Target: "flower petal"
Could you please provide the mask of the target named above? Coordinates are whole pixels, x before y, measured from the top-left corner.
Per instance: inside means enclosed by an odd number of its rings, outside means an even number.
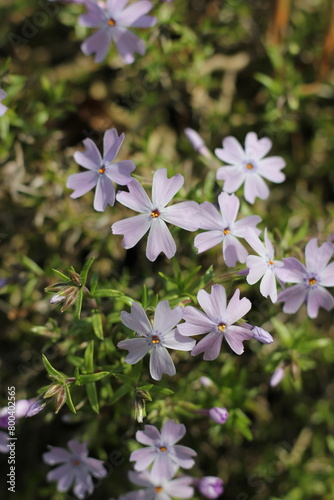
[[[147,336],[152,330],[151,323],[150,323],[144,310],[141,305],[136,302],[133,302],[131,308],[131,313],[124,311],[121,312],[121,319],[122,323],[130,329],[136,332],[142,336]]]
[[[233,235],[239,237],[244,237],[248,229],[252,229],[255,233],[257,236],[261,233],[260,229],[256,228],[256,225],[262,220],[260,216],[254,215],[250,216],[247,216],[237,221],[233,224]]]
[[[257,134],[253,132],[249,132],[246,136],[245,141],[245,147],[246,155],[253,159],[258,160],[262,158],[269,152],[272,147],[272,142],[269,138],[263,137],[265,138],[258,139]]]
[[[135,461],[134,469],[137,471],[142,471],[149,467],[157,455],[156,449],[155,448],[150,446],[150,447],[143,448],[133,451],[130,456],[130,462]]]
[[[92,170],[98,170],[102,164],[102,158],[100,153],[95,143],[90,139],[88,138],[83,141],[85,148],[85,152],[78,151],[74,153],[74,158],[77,163],[87,169]]]
[[[171,451],[170,450],[170,455],[179,466],[183,468],[188,469],[192,468],[195,463],[195,462],[192,457],[197,455],[195,451],[192,449],[188,447],[180,445],[175,445]]]
[[[299,283],[303,281],[307,274],[307,272],[304,266],[300,261],[293,257],[289,257],[287,258],[283,258],[283,266],[277,269],[276,272],[277,277],[282,281],[286,283]]]
[[[306,268],[308,272],[313,273],[318,273],[322,271],[327,265],[334,252],[334,247],[332,243],[328,242],[323,243],[318,249],[317,238],[312,238],[307,244],[305,248],[305,254]]]
[[[214,247],[223,241],[223,234],[221,230],[217,230],[215,231],[206,231],[197,235],[194,240],[194,245],[197,249],[199,254],[205,251]]]
[[[85,2],[85,5],[88,11],[79,17],[79,24],[82,26],[94,28],[102,26],[106,23],[106,16],[103,9],[99,5],[94,2]]]
[[[286,177],[284,173],[280,170],[286,166],[284,159],[278,156],[272,156],[274,157],[269,157],[262,160],[258,162],[258,171],[261,176],[266,179],[272,182],[276,183],[280,183],[284,181]]]
[[[256,173],[251,173],[246,176],[244,190],[244,196],[247,201],[252,204],[254,203],[256,198],[265,199],[269,197],[270,192],[268,187],[263,180],[261,176]]]
[[[246,278],[247,282],[252,285],[259,281],[265,273],[268,267],[268,265],[264,258],[259,256],[249,255],[246,260],[246,266],[248,267],[249,271],[249,272]]]
[[[227,136],[222,142],[223,148],[215,148],[215,154],[218,158],[226,163],[233,165],[240,165],[245,157],[245,153],[242,147],[237,139],[231,136]]]
[[[334,286],[334,262],[332,262],[319,273],[320,278],[321,286],[332,287]]]
[[[222,192],[218,197],[218,201],[220,209],[222,215],[222,219],[224,228],[231,226],[235,221],[239,210],[240,204],[239,200],[236,195],[232,194],[230,196],[227,192]]]
[[[86,457],[88,456],[88,452],[87,445],[85,442],[80,442],[74,439],[73,439],[69,441],[67,446],[71,451],[73,454],[78,455],[82,457]]]
[[[60,447],[49,446],[49,451],[43,454],[43,461],[50,465],[53,465],[61,463],[68,461],[71,456],[71,455],[68,450],[65,449]]]
[[[118,192],[117,197],[117,201],[129,208],[137,212],[143,213],[150,214],[152,210],[152,205],[150,200],[146,192],[139,182],[134,178],[127,186],[129,192],[124,191]]]
[[[146,48],[144,42],[136,35],[125,28],[120,27],[115,29],[114,40],[117,46],[118,51],[125,64],[132,64],[135,59],[134,54],[138,52],[141,56],[145,54]]]
[[[183,309],[179,306],[172,309],[170,308],[168,300],[163,300],[157,304],[155,312],[153,327],[154,330],[162,334],[170,332],[181,320],[183,315]]]
[[[171,348],[176,350],[185,351],[190,351],[194,346],[196,342],[196,341],[192,339],[188,339],[188,338],[180,334],[177,329],[165,335],[163,341],[163,345],[168,348]]]
[[[185,499],[189,498],[193,498],[194,494],[194,490],[191,486],[193,483],[193,478],[187,476],[183,476],[172,480],[164,486],[167,493],[173,497]]]
[[[251,247],[262,257],[267,257],[267,253],[268,253],[264,245],[256,234],[254,230],[249,228],[246,232],[244,236],[244,238]]]
[[[240,300],[240,291],[238,288],[234,293],[228,304],[226,309],[226,313],[227,319],[229,324],[233,324],[241,318],[248,313],[252,306],[251,302],[245,297]]]
[[[154,262],[160,253],[164,253],[166,257],[170,259],[175,255],[176,251],[176,245],[174,240],[165,222],[159,217],[155,219],[152,219],[150,231],[148,236],[148,240],[147,244],[146,253],[147,258],[151,261]]]
[[[199,225],[199,228],[203,229],[212,230],[218,230],[222,231],[224,228],[221,214],[219,212],[215,206],[211,203],[206,201],[199,205],[199,208],[197,216]]]
[[[194,356],[204,352],[203,360],[215,360],[219,356],[221,348],[223,337],[222,333],[211,332],[207,335],[196,344],[191,353],[192,356]]]
[[[147,354],[150,349],[150,346],[146,338],[134,338],[121,341],[116,346],[121,349],[125,349],[129,351],[129,352],[124,361],[131,365],[135,364],[143,358]]]
[[[233,193],[239,189],[244,182],[246,177],[246,174],[241,167],[222,167],[217,170],[216,176],[217,180],[223,180],[224,184],[223,191],[229,193]]]
[[[175,225],[189,231],[196,231],[199,227],[199,220],[197,216],[199,210],[199,206],[197,202],[191,201],[184,201],[162,209],[160,212],[161,214],[161,218],[167,222]]]
[[[105,58],[108,52],[111,43],[112,37],[112,30],[108,30],[109,26],[106,25],[82,42],[81,47],[82,52],[86,55],[96,54],[94,59],[96,63],[102,62]]]
[[[121,147],[125,137],[123,132],[119,137],[117,130],[114,128],[105,131],[103,141],[103,152],[104,150],[103,160],[104,164],[109,163],[113,161],[117,155]]]
[[[284,312],[290,314],[295,313],[301,306],[306,299],[307,295],[307,289],[303,285],[297,284],[280,291],[278,295],[277,302],[285,302],[283,309]]]
[[[137,431],[136,434],[136,439],[139,443],[151,446],[155,446],[161,439],[161,435],[157,428],[155,426],[151,425],[145,425],[144,430],[145,431]],[[138,483],[140,485],[144,485],[139,483]]]
[[[244,351],[243,341],[248,340],[252,337],[251,333],[246,329],[241,326],[234,325],[229,327],[224,334],[226,340],[230,347],[236,354],[241,355]]]
[[[236,264],[236,262],[245,263],[248,255],[248,251],[233,235],[229,234],[224,237],[223,244],[223,253],[225,262],[228,267],[234,267]]]
[[[221,285],[217,284],[212,286],[211,291],[211,295],[203,289],[198,292],[197,297],[199,303],[202,308],[208,316],[212,321],[213,323],[217,323],[217,325],[224,316],[226,311],[226,293],[225,288]]]
[[[161,168],[156,171],[153,178],[152,191],[152,199],[153,207],[156,208],[161,209],[167,205],[184,184],[184,178],[181,174],[177,174],[172,177],[168,180],[167,173],[167,168]]]
[[[127,185],[134,179],[129,175],[134,171],[135,167],[134,163],[130,160],[125,160],[113,164],[106,167],[105,174],[111,180],[120,185]]]
[[[97,182],[95,194],[94,199],[94,208],[96,211],[103,212],[108,204],[111,206],[113,206],[115,202],[115,190],[113,184],[110,179],[103,174],[99,174],[98,182]]]
[[[152,467],[151,473],[153,478],[154,477],[156,481],[160,481],[164,479],[170,480],[174,475],[178,468],[178,467],[170,458],[169,454],[165,453],[159,453],[156,458]]]
[[[119,235],[124,235],[122,246],[127,249],[134,247],[138,242],[146,233],[149,229],[151,225],[151,221],[149,217],[145,214],[140,215],[121,220],[114,223],[111,228],[113,234]]]
[[[117,24],[120,24],[121,26],[128,27],[133,26],[136,21],[140,18],[146,14],[151,10],[153,6],[151,2],[147,0],[140,0],[134,4],[130,5],[123,10],[117,17]]]
[[[176,371],[174,364],[171,357],[166,348],[161,345],[152,348],[150,359],[150,373],[153,379],[157,380],[161,380],[162,375],[163,373],[167,374],[171,376],[175,375]]]
[[[68,462],[50,471],[47,475],[47,479],[49,482],[53,481],[57,481],[57,487],[58,491],[63,492],[68,491],[75,478],[76,473],[75,472],[75,466],[70,465]]]
[[[184,437],[186,433],[186,429],[184,424],[180,424],[176,423],[173,419],[167,421],[164,425],[161,430],[161,441],[170,446],[173,445],[179,441]]]
[[[260,286],[260,290],[261,294],[265,297],[270,297],[272,302],[275,303],[277,300],[277,288],[276,284],[275,275],[273,271],[270,267],[268,267],[261,281]]]
[[[183,313],[183,319],[187,322],[178,324],[178,331],[183,335],[187,336],[204,334],[216,330],[216,324],[212,322],[212,320],[207,317],[207,315],[192,306],[185,306]]]
[[[318,317],[318,312],[320,307],[324,308],[328,311],[334,307],[334,300],[333,296],[329,293],[330,292],[323,287],[319,286],[315,288],[310,288],[308,293],[307,300],[307,309],[308,315],[311,319]]]
[[[70,189],[72,189],[75,191],[69,196],[74,199],[75,199],[85,194],[95,187],[97,183],[99,174],[95,172],[91,171],[82,172],[70,175],[67,180],[66,186]]]

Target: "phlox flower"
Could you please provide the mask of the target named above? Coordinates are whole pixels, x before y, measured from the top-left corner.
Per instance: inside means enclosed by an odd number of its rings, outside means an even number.
[[[50,465],[60,465],[48,473],[47,478],[48,481],[57,481],[57,488],[59,492],[63,492],[68,491],[74,482],[73,492],[77,498],[82,499],[88,494],[92,494],[94,489],[92,477],[98,478],[102,478],[106,476],[107,472],[103,465],[103,461],[93,458],[88,457],[88,452],[86,444],[73,439],[68,442],[69,451],[60,447],[49,446],[50,450],[43,454],[43,461]]]
[[[178,306],[171,310],[168,301],[165,300],[158,303],[156,309],[152,327],[142,306],[135,302],[132,304],[131,313],[124,311],[121,312],[121,320],[124,325],[138,333],[139,338],[134,338],[121,341],[116,345],[120,348],[128,350],[129,352],[125,359],[128,364],[134,364],[141,360],[150,350],[150,375],[156,380],[160,380],[164,372],[170,376],[175,375],[176,371],[172,359],[167,350],[169,348],[184,351],[190,351],[196,342],[191,339],[186,339],[180,335],[175,327],[182,318],[182,308]]]
[[[178,329],[181,334],[186,336],[208,334],[196,344],[191,353],[193,356],[198,354],[204,352],[204,360],[213,360],[217,358],[220,352],[222,341],[224,338],[235,353],[240,355],[244,352],[243,341],[252,338],[252,334],[248,329],[244,328],[240,325],[234,325],[235,322],[242,318],[251,308],[251,302],[246,298],[240,299],[240,290],[236,290],[228,304],[227,303],[225,288],[221,285],[213,285],[211,289],[211,295],[204,290],[200,290],[197,295],[197,299],[204,312],[200,311],[194,307],[190,306],[185,307],[183,315],[185,322],[178,325]]]
[[[188,476],[183,476],[172,480],[164,479],[161,480],[148,471],[138,472],[129,471],[128,475],[131,482],[144,488],[120,496],[118,500],[172,500],[172,498],[184,499],[193,498],[194,490],[191,486],[193,479]]]
[[[34,399],[27,400],[24,399],[16,401],[15,406],[15,420],[17,421],[22,418],[27,416],[27,413],[29,409],[34,401]],[[7,428],[8,426],[8,407],[5,407],[0,410],[0,428]]]
[[[285,302],[283,311],[287,313],[294,313],[300,308],[303,303],[306,303],[308,316],[316,319],[320,306],[328,311],[334,307],[334,298],[324,287],[334,287],[334,262],[327,264],[334,254],[334,247],[332,243],[326,242],[319,247],[316,238],[312,238],[307,244],[305,248],[305,265],[293,257],[283,258],[283,266],[277,272],[278,278],[285,283],[295,283],[294,285],[281,291],[278,296],[278,302]]]
[[[200,154],[205,157],[210,157],[211,155],[203,139],[194,129],[190,128],[186,128],[184,131],[187,138],[194,149],[196,151]]]
[[[224,491],[223,480],[217,477],[211,476],[206,476],[198,480],[196,480],[195,484],[202,495],[209,499],[215,499],[219,497]]]
[[[260,292],[265,297],[270,297],[273,303],[275,303],[277,299],[277,294],[276,277],[278,268],[283,265],[281,261],[274,260],[274,249],[272,244],[267,235],[267,228],[264,232],[264,245],[260,240],[253,230],[249,229],[245,237],[250,246],[259,254],[259,256],[249,255],[246,260],[246,265],[249,270],[248,274],[246,278],[247,282],[252,285],[262,278],[260,285]]]
[[[253,338],[258,341],[265,344],[269,344],[273,342],[274,340],[270,333],[260,327],[251,325],[248,323],[243,323],[242,326],[247,329],[252,333],[252,338]]]
[[[129,192],[122,191],[117,194],[117,200],[124,205],[140,213],[140,215],[121,220],[114,223],[112,227],[113,234],[120,234],[124,235],[122,243],[123,247],[127,249],[131,248],[136,245],[141,238],[149,231],[146,253],[147,258],[151,261],[155,260],[162,251],[169,259],[175,255],[176,251],[176,244],[165,222],[173,224],[189,231],[194,231],[198,229],[198,222],[197,218],[198,204],[193,201],[185,201],[166,207],[173,197],[180,189],[185,181],[181,174],[176,174],[168,180],[166,168],[158,169],[154,174],[152,186],[152,202],[141,185],[137,180],[133,180],[128,186]]]
[[[82,172],[69,176],[66,186],[74,191],[70,196],[73,198],[78,198],[85,194],[96,186],[94,201],[94,210],[103,212],[107,205],[113,206],[115,202],[115,190],[112,182],[122,185],[126,185],[132,180],[131,173],[135,168],[134,163],[130,160],[126,160],[114,163],[113,161],[117,155],[124,140],[124,134],[118,135],[116,129],[110,129],[105,132],[103,143],[104,151],[103,158],[94,142],[88,138],[83,141],[86,149],[83,153],[78,151],[74,154],[74,158],[77,163],[88,170],[87,172]]]
[[[269,189],[263,179],[276,183],[282,183],[285,179],[285,175],[280,171],[287,165],[282,157],[275,156],[264,158],[272,146],[272,141],[268,138],[264,138],[258,139],[257,134],[253,132],[249,132],[245,138],[245,151],[236,138],[229,136],[223,140],[223,148],[216,148],[215,153],[218,158],[229,165],[217,169],[217,179],[225,181],[223,189],[225,192],[232,193],[238,190],[243,183],[244,185],[244,197],[248,202],[253,204],[256,198],[267,199],[269,195]]]
[[[196,452],[192,449],[188,447],[176,444],[186,434],[186,429],[184,425],[175,423],[174,420],[169,420],[163,426],[160,433],[156,427],[151,425],[145,425],[144,431],[136,431],[136,441],[147,446],[131,453],[130,460],[136,462],[134,467],[136,471],[143,471],[153,464],[151,472],[152,476],[159,481],[163,479],[171,479],[179,468],[190,469],[195,463],[192,457],[196,456]]]
[[[106,56],[111,42],[115,42],[119,53],[121,57],[126,64],[131,64],[134,60],[134,54],[138,53],[142,55],[145,53],[145,44],[127,28],[148,28],[153,26],[156,22],[156,18],[151,16],[146,15],[153,7],[151,1],[145,0],[141,0],[133,3],[127,6],[128,0],[107,0],[105,5],[87,0],[85,3],[88,12],[80,16],[79,22],[82,26],[100,29],[82,43],[81,48],[86,55],[95,54],[95,62],[102,62]]]
[[[198,249],[198,253],[203,252],[221,243],[225,262],[228,267],[234,267],[237,261],[245,263],[248,253],[245,247],[241,244],[237,238],[244,238],[248,228],[252,228],[256,234],[260,234],[260,230],[255,227],[262,220],[259,216],[255,215],[248,216],[236,221],[240,204],[239,199],[233,194],[221,193],[218,198],[218,202],[221,214],[214,205],[209,202],[201,203],[198,215],[198,220],[201,229],[206,229],[207,231],[196,236],[194,242],[195,247]]]
[[[6,112],[8,108],[3,104],[0,102],[0,117],[4,115]],[[7,97],[7,93],[4,90],[0,89],[0,101],[3,99],[5,99]]]

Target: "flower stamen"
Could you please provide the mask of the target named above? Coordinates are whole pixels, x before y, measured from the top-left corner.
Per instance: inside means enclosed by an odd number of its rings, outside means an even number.
[[[309,278],[308,282],[310,283],[308,284],[312,286],[315,285],[317,282],[316,278],[312,277],[313,278]]]
[[[267,262],[271,265],[274,265],[274,262],[271,260],[270,260]]]
[[[99,169],[99,173],[101,174],[105,173],[105,167],[103,166]]]
[[[158,336],[157,335],[153,335],[152,338],[152,344],[156,344],[160,343],[160,340]]]
[[[110,26],[114,26],[116,25],[116,21],[113,19],[111,17],[108,21],[108,25]]]
[[[223,230],[224,235],[226,235],[230,233],[230,230],[227,228],[225,228],[224,232]]]
[[[167,451],[167,447],[163,446],[162,446],[158,449],[162,452],[163,452]]]
[[[252,164],[253,163],[247,163],[246,167],[248,170],[252,170],[254,168]]]
[[[160,486],[156,486],[155,488],[155,492],[157,493],[161,493],[163,490],[164,489]]]
[[[151,217],[153,218],[155,218],[159,217],[160,213],[156,208],[155,211],[154,209],[151,213]]]
[[[227,327],[227,325],[223,323],[220,323],[218,326],[218,330],[222,331],[220,332],[225,332],[225,331]]]

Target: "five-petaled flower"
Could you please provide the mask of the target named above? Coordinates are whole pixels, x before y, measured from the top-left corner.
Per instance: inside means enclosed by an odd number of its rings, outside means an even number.
[[[248,253],[245,247],[239,242],[237,238],[244,238],[248,228],[252,228],[259,235],[261,231],[255,227],[262,219],[258,216],[254,215],[248,216],[236,222],[236,218],[239,210],[240,203],[237,197],[233,194],[221,193],[218,198],[221,215],[214,205],[206,201],[200,205],[198,219],[201,229],[206,229],[207,231],[196,236],[194,242],[195,247],[197,248],[199,253],[203,252],[221,243],[225,262],[228,267],[234,267],[237,261],[245,263]]]
[[[62,464],[57,467],[48,473],[47,478],[48,481],[57,481],[57,487],[58,491],[63,492],[68,491],[74,482],[73,491],[77,498],[81,499],[85,498],[87,494],[92,494],[94,487],[92,477],[98,478],[102,478],[106,476],[107,472],[103,465],[103,461],[93,458],[88,457],[88,452],[86,444],[73,439],[68,442],[68,447],[70,451],[60,447],[49,446],[50,450],[43,454],[43,459],[47,464],[52,465]]]
[[[138,53],[142,55],[145,54],[145,43],[127,28],[148,28],[154,26],[156,19],[155,17],[146,15],[153,7],[151,1],[145,0],[141,0],[125,7],[129,0],[107,0],[106,4],[102,5],[92,1],[86,1],[87,13],[80,16],[79,23],[85,27],[96,28],[100,29],[81,44],[81,49],[86,55],[95,54],[95,62],[102,62],[106,56],[111,42],[114,41],[121,57],[126,64],[130,64],[134,62],[134,54]]]
[[[277,301],[277,293],[276,278],[278,269],[283,265],[281,261],[274,260],[274,249],[272,244],[267,235],[267,228],[264,232],[264,245],[252,229],[248,229],[245,238],[250,245],[260,256],[249,255],[246,260],[246,265],[249,270],[246,280],[249,284],[253,285],[262,278],[260,285],[260,292],[265,297],[270,297],[273,303]]]
[[[243,341],[253,337],[252,332],[241,325],[234,325],[235,322],[242,318],[251,308],[251,302],[246,298],[240,299],[240,291],[237,289],[227,305],[225,288],[221,285],[212,285],[211,295],[203,289],[198,292],[197,297],[199,304],[205,312],[200,311],[192,306],[185,307],[183,315],[185,322],[178,325],[178,329],[181,334],[186,336],[199,335],[207,333],[206,337],[199,341],[193,349],[191,353],[193,356],[198,354],[204,352],[204,360],[215,360],[219,355],[223,338],[225,339],[233,351],[237,354],[242,354],[244,350]]]
[[[320,307],[322,307],[329,311],[334,307],[334,298],[324,287],[334,287],[334,262],[328,264],[334,252],[334,247],[332,243],[326,242],[319,247],[316,238],[312,238],[307,244],[305,248],[305,257],[306,265],[304,266],[300,261],[293,257],[283,258],[283,266],[277,270],[277,277],[285,283],[296,283],[278,293],[278,302],[285,302],[283,311],[287,313],[295,313],[305,301],[307,305],[307,313],[310,318],[316,318]]]
[[[182,499],[186,499],[193,498],[194,490],[192,486],[193,480],[190,476],[182,476],[175,479],[167,480],[169,479],[160,479],[148,471],[138,472],[130,471],[128,474],[130,481],[135,484],[143,488],[120,496],[118,500],[171,500],[175,498]]]
[[[96,186],[94,201],[94,209],[97,211],[104,211],[107,205],[113,206],[115,202],[115,190],[112,182],[122,185],[125,185],[132,181],[131,173],[135,168],[134,163],[130,160],[125,160],[114,163],[113,162],[119,151],[124,139],[124,134],[118,135],[116,129],[108,129],[104,135],[104,151],[103,158],[94,142],[88,138],[82,141],[86,148],[85,152],[76,152],[73,157],[77,163],[87,169],[87,172],[81,172],[70,176],[67,181],[67,187],[75,191],[70,195],[73,198],[78,198],[85,194]]]
[[[272,147],[272,141],[268,138],[264,138],[258,139],[257,134],[253,132],[249,132],[245,138],[245,151],[236,138],[229,136],[223,140],[223,148],[216,148],[215,153],[218,158],[229,165],[217,169],[217,179],[224,181],[223,191],[230,193],[237,191],[244,182],[244,197],[248,202],[253,204],[256,198],[267,199],[269,195],[269,189],[263,178],[275,183],[282,183],[285,179],[285,175],[280,171],[285,167],[286,163],[282,157],[276,156],[265,158],[264,157]]]
[[[145,425],[144,431],[136,431],[136,441],[147,446],[131,453],[130,460],[136,462],[134,467],[136,471],[142,471],[146,469],[153,463],[151,472],[153,477],[158,480],[167,479],[171,479],[179,468],[190,469],[195,463],[192,457],[196,456],[196,452],[192,449],[188,447],[176,444],[186,434],[186,429],[184,425],[175,423],[174,420],[170,420],[165,423],[160,432],[155,426],[149,425]]]
[[[182,308],[178,306],[171,310],[167,300],[163,300],[157,304],[152,327],[142,306],[135,302],[132,304],[131,313],[124,311],[121,312],[121,319],[124,325],[138,333],[139,338],[133,338],[121,341],[117,345],[119,348],[128,350],[129,352],[125,359],[128,364],[134,364],[141,360],[150,350],[150,375],[156,380],[160,380],[163,373],[173,376],[176,372],[174,363],[167,350],[169,348],[184,351],[188,351],[192,349],[195,343],[194,339],[187,339],[180,334],[175,327],[182,318]]]
[[[198,204],[193,201],[185,201],[166,207],[173,197],[180,189],[185,181],[181,174],[175,174],[170,180],[167,176],[167,170],[163,168],[156,171],[153,178],[152,189],[152,202],[141,185],[137,180],[133,180],[128,186],[129,192],[122,191],[117,194],[117,200],[124,205],[140,213],[140,215],[121,220],[114,223],[112,227],[113,234],[120,234],[124,235],[122,243],[123,247],[127,249],[131,248],[136,245],[141,238],[149,231],[146,253],[147,258],[151,261],[155,260],[162,251],[168,258],[172,258],[176,252],[176,244],[165,222],[173,224],[189,231],[195,231],[199,227],[197,218]]]
[[[8,108],[3,104],[0,102],[0,117],[4,115],[6,112]],[[7,93],[4,90],[0,89],[0,101],[3,99],[5,99],[7,97]]]

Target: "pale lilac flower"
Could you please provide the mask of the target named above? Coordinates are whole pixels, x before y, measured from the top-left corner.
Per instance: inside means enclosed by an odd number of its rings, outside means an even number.
[[[7,446],[10,441],[8,440],[9,436],[6,432],[2,431],[0,431],[0,453],[9,453],[9,449],[8,446]]]
[[[196,485],[200,493],[204,496],[209,499],[215,499],[219,497],[224,491],[223,480],[217,477],[211,476],[206,476],[196,481]]]
[[[134,467],[136,471],[142,471],[148,468],[152,464],[152,476],[158,481],[165,479],[171,479],[179,468],[191,469],[195,463],[192,457],[196,456],[196,452],[192,449],[188,447],[176,444],[186,434],[186,429],[184,425],[175,423],[174,420],[169,420],[163,426],[160,433],[156,427],[151,425],[145,425],[144,431],[136,431],[136,438],[138,442],[147,446],[146,448],[142,448],[131,453],[130,460],[136,462]]]
[[[328,264],[334,252],[334,247],[332,243],[326,242],[319,247],[316,238],[309,241],[305,249],[305,266],[298,260],[295,257],[283,258],[283,266],[277,272],[278,278],[287,283],[296,283],[278,293],[278,302],[285,302],[283,311],[287,313],[295,313],[306,301],[308,317],[312,318],[316,318],[320,307],[324,308],[328,311],[334,307],[334,301],[333,297],[324,287],[334,287],[334,262]]]
[[[175,327],[182,318],[183,310],[178,306],[171,310],[167,300],[163,300],[157,304],[152,327],[142,306],[135,302],[132,304],[131,313],[124,311],[121,312],[121,319],[123,324],[138,334],[139,338],[134,338],[122,341],[117,344],[119,348],[128,350],[129,352],[125,359],[127,363],[134,364],[141,360],[150,350],[150,375],[156,380],[160,380],[164,372],[171,376],[176,374],[175,367],[167,348],[185,351],[191,350],[196,341],[187,339],[180,334]]]
[[[284,378],[285,374],[283,367],[278,367],[274,372],[270,380],[270,386],[273,387],[277,386],[282,380]]]
[[[169,259],[175,255],[176,251],[176,244],[165,222],[173,224],[189,231],[195,231],[199,227],[197,219],[198,205],[195,201],[186,201],[166,207],[173,197],[180,189],[185,181],[181,174],[176,174],[168,180],[166,168],[161,168],[156,171],[153,178],[152,191],[152,202],[141,185],[137,180],[133,180],[128,186],[129,192],[122,191],[117,194],[117,200],[124,205],[140,213],[140,215],[115,222],[112,227],[113,234],[120,234],[124,235],[122,243],[123,247],[127,249],[134,247],[143,236],[149,231],[146,253],[147,258],[151,261],[155,260],[162,251]]]
[[[145,0],[141,0],[125,7],[129,0],[107,0],[104,7],[92,1],[86,1],[87,13],[83,14],[79,19],[79,23],[84,26],[92,28],[100,28],[95,33],[82,43],[81,48],[86,55],[95,54],[95,62],[102,62],[106,56],[111,42],[114,41],[121,57],[126,64],[131,64],[134,60],[134,53],[145,54],[145,44],[127,28],[148,28],[153,26],[156,22],[156,18],[151,16],[146,15],[153,7],[151,1]]]
[[[228,417],[229,414],[227,409],[223,407],[214,407],[208,410],[208,416],[215,422],[219,424],[223,424],[227,421]]]
[[[196,151],[203,156],[209,158],[211,155],[203,139],[194,129],[190,128],[186,128],[184,131],[187,138],[191,144],[195,151]]]
[[[81,172],[70,176],[67,181],[67,187],[75,191],[70,195],[73,198],[78,198],[85,194],[96,186],[94,201],[94,210],[103,212],[107,205],[113,206],[115,202],[115,191],[113,182],[122,185],[126,185],[132,180],[131,173],[135,168],[134,163],[130,160],[126,160],[114,163],[113,162],[119,151],[124,139],[124,134],[118,135],[116,129],[108,129],[104,135],[104,151],[103,158],[94,142],[88,138],[83,141],[86,149],[83,153],[78,151],[74,154],[74,158],[77,163],[88,170],[87,172]]]
[[[243,323],[242,326],[247,329],[252,333],[252,338],[262,343],[267,344],[274,342],[274,340],[270,333],[260,327],[251,325],[248,323]]]
[[[174,479],[169,480],[167,479],[161,479],[161,480],[148,471],[138,472],[130,471],[128,474],[130,481],[139,486],[145,487],[144,488],[122,495],[118,500],[171,500],[175,498],[184,499],[193,498],[194,490],[191,486],[193,479],[188,476],[184,476]]]
[[[73,439],[68,442],[68,447],[70,451],[60,447],[49,446],[50,450],[43,454],[43,459],[47,464],[52,465],[62,464],[57,467],[48,473],[47,478],[48,481],[57,481],[57,488],[59,492],[65,492],[69,490],[74,482],[73,490],[76,497],[80,499],[85,498],[87,494],[92,494],[94,489],[92,477],[98,478],[102,478],[106,476],[107,472],[103,465],[103,461],[93,458],[88,457],[88,452],[86,444]]]
[[[263,178],[275,183],[280,183],[285,180],[285,176],[281,171],[286,164],[283,158],[276,156],[265,158],[264,157],[272,147],[272,141],[268,138],[258,138],[256,133],[251,132],[246,135],[244,150],[236,138],[229,136],[223,140],[223,148],[216,148],[215,153],[218,158],[229,165],[219,168],[217,172],[217,179],[224,181],[224,191],[230,193],[237,191],[244,182],[244,197],[250,203],[254,203],[256,197],[263,199],[267,199],[269,195],[269,190]]]
[[[270,297],[273,303],[275,303],[277,299],[277,291],[276,280],[277,270],[283,265],[281,261],[274,260],[274,249],[272,244],[267,235],[267,228],[264,232],[264,240],[265,244],[263,244],[253,230],[249,229],[245,235],[245,239],[249,244],[260,256],[249,255],[246,260],[246,265],[249,270],[248,274],[246,278],[247,282],[252,285],[262,278],[260,285],[260,292],[265,297]]]
[[[17,421],[22,418],[25,417],[28,411],[34,400],[32,399],[27,400],[23,399],[21,400],[17,400],[15,403],[15,420]],[[5,407],[0,410],[0,427],[3,428],[7,428],[8,426],[8,407]],[[11,411],[12,413],[12,409],[11,407]]]
[[[3,104],[0,102],[0,117],[4,115],[6,112],[8,108]],[[0,101],[3,99],[5,99],[7,97],[7,93],[4,90],[0,89]]]
[[[36,400],[35,400],[28,409],[28,410],[25,416],[28,417],[33,417],[44,409],[47,403],[46,401],[40,398]]]
[[[239,299],[241,290],[237,289],[228,304],[227,303],[225,288],[221,285],[213,285],[211,289],[211,295],[203,289],[198,292],[197,299],[200,305],[205,312],[203,313],[194,307],[190,306],[185,307],[183,315],[185,322],[178,325],[178,329],[181,334],[186,336],[197,335],[208,333],[205,338],[198,342],[191,352],[193,356],[198,354],[204,352],[204,360],[215,360],[219,355],[223,338],[225,339],[233,351],[237,354],[242,354],[244,350],[243,341],[252,338],[252,333],[240,325],[232,325],[237,321],[251,309],[251,302],[246,298]]]
[[[200,234],[195,237],[194,244],[200,253],[221,243],[225,262],[228,267],[234,267],[237,261],[245,263],[248,253],[244,246],[239,242],[237,238],[244,238],[248,228],[252,228],[256,234],[260,234],[260,230],[255,227],[262,219],[258,216],[254,215],[246,217],[237,221],[236,220],[240,204],[239,199],[233,194],[221,193],[218,198],[221,215],[214,205],[209,202],[205,202],[200,205],[200,210],[198,216],[200,227],[209,231]]]

